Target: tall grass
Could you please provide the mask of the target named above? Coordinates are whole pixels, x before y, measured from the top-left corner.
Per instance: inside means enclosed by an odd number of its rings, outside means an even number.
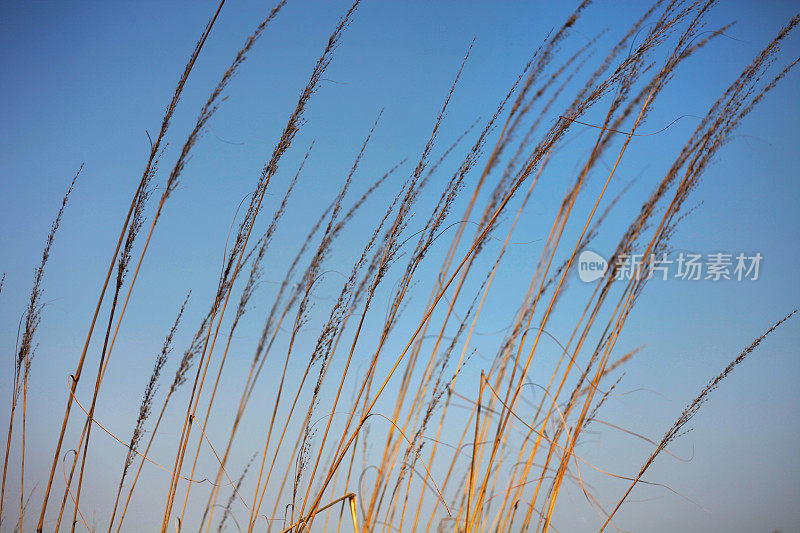
[[[127,439],[96,415],[106,376],[114,371],[114,348],[162,213],[175,201],[199,139],[226,98],[226,90],[260,38],[279,19],[287,2],[278,2],[254,28],[207,99],[161,184],[160,165],[170,154],[164,142],[185,85],[225,4],[222,0],[200,36],[168,104],[121,227],[85,340],[70,377],[61,428],[53,428],[49,476],[33,497],[38,529],[137,530],[135,514],[159,515],[161,530],[332,531],[550,531],[559,527],[554,518],[566,486],[575,486],[596,511],[599,531],[615,525],[617,513],[659,454],[675,441],[709,395],[788,316],[754,320],[753,333],[767,329],[700,392],[658,443],[597,417],[623,377],[616,375],[640,350],[620,353],[616,343],[649,278],[649,259],[668,250],[693,191],[744,120],[798,63],[782,59],[779,46],[796,30],[800,17],[792,18],[712,104],[663,173],[618,242],[607,271],[586,295],[576,294],[579,312],[560,310],[579,256],[606,227],[607,215],[628,200],[627,190],[611,195],[619,167],[636,138],[658,130],[648,119],[685,60],[725,33],[730,26],[705,30],[705,20],[716,1],[656,1],[604,51],[597,35],[567,58],[559,51],[592,4],[586,0],[545,37],[495,103],[493,113],[454,139],[440,139],[476,43],[469,43],[451,78],[420,154],[386,162],[386,171],[355,196],[361,162],[381,128],[381,113],[369,128],[333,200],[303,228],[285,227],[284,214],[304,202],[294,192],[307,161],[317,157],[310,145],[296,170],[280,165],[307,124],[304,118],[351,24],[358,23],[358,0],[342,15],[321,51],[271,153],[227,232],[222,264],[209,301],[184,300],[173,323],[151,325],[167,332]],[[45,268],[73,186],[73,179],[46,241],[16,347],[0,504],[0,527],[30,530],[34,520],[26,516],[25,457],[28,384],[42,315]],[[514,312],[488,358],[473,345],[496,310],[492,298],[529,201],[542,201],[536,187],[577,127],[587,128],[592,139],[560,197],[545,198],[557,211],[549,227],[536,229],[541,251],[529,278],[509,280],[518,298],[503,305]],[[575,449],[598,423],[621,429],[654,447],[637,473],[608,473],[583,458]],[[245,375],[231,378],[232,343],[245,316],[254,308],[263,310],[264,323]],[[89,460],[92,439],[110,439],[128,450],[119,471],[96,471]],[[168,387],[158,390],[182,325],[199,305],[200,316]],[[550,339],[560,350],[534,402],[525,395]],[[590,469],[629,482],[625,493],[598,495],[581,472]],[[100,510],[83,496],[87,478],[116,489],[113,507]],[[640,250],[646,261],[628,282],[615,282],[622,256]],[[369,225],[361,211],[379,189],[391,189],[388,201]],[[20,456],[19,494],[6,491],[9,457]],[[297,236],[295,249],[276,249],[272,242],[279,231]],[[144,492],[159,495],[160,508],[140,509],[136,497]],[[338,275],[331,303],[318,298],[320,284]],[[264,228],[265,196],[283,191]],[[259,291],[265,270],[279,282],[268,296]],[[548,332],[555,318],[570,325],[567,339]],[[144,469],[161,469],[160,482],[139,480]],[[339,257],[346,236],[357,244],[352,256]],[[233,410],[218,401],[223,390],[235,400]],[[147,208],[159,189],[161,193],[148,223]],[[91,387],[81,380],[85,369],[96,376]]]

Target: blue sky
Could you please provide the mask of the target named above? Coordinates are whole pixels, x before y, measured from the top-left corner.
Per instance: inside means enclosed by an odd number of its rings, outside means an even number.
[[[66,186],[81,163],[86,163],[56,240],[45,283],[45,311],[31,383],[31,449],[30,486],[43,476],[51,451],[51,435],[66,397],[66,376],[73,371],[108,258],[149,148],[146,132],[155,133],[178,76],[215,3],[205,2],[86,2],[82,3],[4,2],[0,7],[0,177],[0,270],[7,274],[0,300],[0,338],[10,356],[41,247]],[[275,275],[269,266],[264,280],[280,280],[285,254],[335,193],[380,108],[386,109],[353,187],[358,194],[398,160],[417,157],[471,38],[477,39],[443,126],[439,149],[480,117],[488,117],[545,35],[571,12],[573,2],[372,2],[363,3],[308,111],[306,125],[282,163],[278,181],[265,200],[271,214],[311,140],[317,142],[273,248]],[[797,205],[800,201],[799,76],[794,72],[751,114],[708,172],[689,203],[698,206],[672,241],[676,249],[762,253],[761,279],[750,283],[651,283],[634,311],[618,346],[621,352],[646,343],[621,384],[630,393],[607,404],[608,415],[657,440],[699,389],[758,335],[800,303]],[[187,341],[212,294],[228,231],[238,203],[250,190],[345,3],[291,1],[263,36],[231,85],[226,100],[197,147],[177,191],[167,204],[135,291],[99,416],[127,436],[155,351],[187,290],[195,291],[180,340]],[[672,450],[689,463],[662,455],[648,476],[686,497],[658,488],[640,488],[619,514],[619,525],[633,531],[800,531],[800,409],[799,321],[795,318],[774,334],[716,391],[692,424],[697,428]],[[722,1],[708,18],[708,30],[736,21],[727,33],[686,62],[660,100],[642,131],[655,131],[682,115],[689,115],[659,135],[635,139],[612,186],[614,194],[638,178],[593,248],[607,254],[692,130],[713,101],[796,11],[796,3]],[[514,238],[531,244],[512,247],[493,300],[499,311],[485,319],[486,331],[504,326],[503,302],[519,300],[518,275],[530,275],[558,202],[586,148],[578,143],[554,159]],[[271,5],[263,2],[232,2],[224,8],[185,90],[169,136],[168,166],[207,95],[247,35]],[[595,62],[639,14],[643,3],[599,1],[588,10],[558,54],[563,59],[606,28]],[[585,452],[604,467],[624,475],[632,475],[649,452],[648,446],[605,430]],[[94,439],[96,465],[116,472],[125,453],[101,434]],[[243,369],[260,328],[260,314],[254,311],[235,340]],[[556,336],[570,333],[570,311],[579,308],[586,289],[573,278],[563,318],[551,325]],[[378,217],[409,171],[406,167],[364,210],[365,224]],[[579,492],[561,500],[563,530],[581,530],[581,513],[570,513],[571,503],[585,511]],[[343,272],[363,242],[358,234],[349,234],[331,260]],[[100,478],[91,480],[86,499],[101,508],[107,487]],[[597,487],[610,501],[625,489],[620,483],[597,477]],[[794,35],[779,56],[780,67],[797,57],[800,46]],[[11,371],[0,373],[0,391],[10,391]],[[324,297],[337,294],[336,278],[321,288]],[[585,213],[595,187],[575,208]],[[271,304],[267,282],[258,310]],[[165,458],[173,447],[171,441],[158,451]],[[603,120],[598,107],[586,119]],[[467,372],[480,375],[477,361]],[[142,506],[140,520],[150,520]]]

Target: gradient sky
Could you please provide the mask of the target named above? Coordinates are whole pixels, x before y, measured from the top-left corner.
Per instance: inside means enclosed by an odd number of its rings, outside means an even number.
[[[45,309],[32,376],[28,487],[43,479],[52,454],[52,435],[66,400],[66,376],[73,371],[120,223],[149,151],[146,130],[153,136],[181,70],[216,2],[3,2],[0,6],[0,269],[7,274],[0,300],[0,338],[7,354],[0,390],[10,396],[12,350],[41,248],[66,186],[81,163],[86,163],[56,239],[45,282]],[[620,386],[627,394],[608,402],[606,415],[657,441],[698,391],[760,333],[800,304],[798,206],[800,202],[800,79],[795,71],[749,116],[707,172],[689,204],[699,206],[682,224],[672,246],[702,252],[760,253],[764,257],[758,282],[652,282],[638,303],[617,346],[620,353],[645,344]],[[280,179],[266,200],[270,215],[310,141],[317,142],[272,251],[287,249],[306,233],[309,222],[334,195],[380,108],[386,109],[353,187],[358,194],[396,161],[418,156],[470,40],[477,38],[441,133],[440,149],[479,117],[488,117],[548,31],[559,26],[573,8],[573,2],[366,2],[362,5],[307,113],[307,124],[281,166]],[[195,290],[176,353],[185,345],[213,292],[228,229],[239,201],[249,192],[328,36],[348,3],[291,1],[250,54],[167,205],[136,288],[98,418],[128,436],[154,354],[188,289]],[[800,532],[800,321],[796,317],[774,334],[718,389],[691,424],[696,429],[669,449],[686,462],[662,454],[646,478],[672,488],[639,487],[618,515],[619,526],[636,532]],[[714,100],[798,9],[796,1],[721,1],[708,19],[708,30],[735,21],[737,25],[683,65],[642,130],[652,132],[687,114],[662,134],[635,139],[612,185],[614,195],[633,179],[638,179],[593,247],[607,254],[686,139]],[[167,141],[180,145],[209,91],[271,2],[232,2],[224,8],[186,88]],[[518,301],[520,289],[514,281],[531,273],[558,202],[575,172],[575,159],[588,149],[577,142],[552,162],[514,239],[529,244],[512,247],[493,302]],[[587,11],[558,55],[564,59],[606,27],[595,62],[640,13],[643,3],[598,1]],[[634,474],[652,447],[605,429],[584,445],[584,453],[605,469],[624,475]],[[594,520],[574,486],[560,500],[560,531],[579,531]],[[93,441],[95,466],[117,474],[125,452],[100,433]],[[260,329],[260,312],[254,312],[235,339],[243,369]],[[569,334],[571,310],[589,290],[573,277],[563,319],[551,325],[555,337]],[[408,174],[407,167],[365,208],[363,221],[374,220]],[[102,524],[109,481],[91,480],[84,499]],[[362,241],[355,237],[344,242],[332,260],[343,272]],[[596,476],[596,489],[610,503],[623,493],[625,484]],[[779,67],[798,57],[800,42],[794,35],[779,56]],[[487,332],[508,324],[501,311],[483,321]],[[475,382],[482,361],[475,360],[464,388]],[[139,525],[153,520],[144,506],[136,508]],[[273,286],[265,283],[258,310],[262,312]],[[591,188],[577,208],[585,212],[596,188]],[[155,453],[168,457],[176,436],[172,438]],[[320,294],[336,295],[336,278]],[[1,412],[0,427],[7,425],[8,412]]]

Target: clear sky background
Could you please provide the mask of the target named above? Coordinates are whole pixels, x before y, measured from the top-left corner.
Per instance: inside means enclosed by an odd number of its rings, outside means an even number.
[[[180,71],[216,4],[203,2],[3,2],[0,6],[0,268],[7,275],[0,299],[0,342],[7,359],[0,372],[0,392],[9,398],[14,341],[43,243],[68,182],[83,161],[85,166],[64,217],[45,280],[45,309],[30,386],[29,487],[44,480],[67,389],[119,227],[149,152],[146,130],[154,136]],[[381,106],[386,110],[355,182],[353,198],[397,161],[417,158],[470,40],[477,39],[443,127],[439,150],[480,117],[488,117],[549,30],[562,24],[575,2],[364,2],[307,112],[307,120],[269,193],[262,225],[276,206],[310,141],[317,142],[272,250],[274,265],[282,265],[321,208],[333,197]],[[698,391],[760,333],[799,305],[800,79],[795,71],[751,114],[708,172],[689,203],[699,206],[672,241],[674,247],[702,252],[760,253],[764,257],[758,282],[652,282],[638,303],[618,345],[620,353],[645,344],[620,386],[627,393],[606,404],[606,416],[657,441]],[[251,189],[346,2],[290,1],[251,53],[167,205],[139,279],[97,416],[122,435],[129,435],[153,357],[188,289],[195,291],[174,354],[184,349],[214,290],[227,232],[238,203]],[[696,429],[669,449],[686,462],[662,455],[647,476],[680,494],[658,487],[639,487],[617,517],[620,526],[636,532],[800,532],[800,321],[796,317],[775,333],[718,389],[691,424]],[[642,130],[654,132],[681,115],[701,115],[800,7],[795,1],[722,1],[708,18],[708,30],[736,21],[729,31],[684,64]],[[514,238],[524,244],[511,247],[493,301],[499,311],[484,318],[486,332],[505,326],[522,290],[515,280],[531,274],[558,203],[588,147],[577,142],[552,162]],[[209,91],[271,3],[231,1],[223,10],[185,90],[168,139],[173,149],[182,143]],[[612,187],[614,195],[633,179],[638,178],[593,248],[608,253],[698,122],[687,116],[659,135],[635,139]],[[599,61],[645,7],[642,2],[600,0],[588,9],[558,54],[563,60],[605,28],[594,61]],[[627,476],[636,473],[651,446],[599,427],[596,439],[583,445],[586,456],[605,469]],[[93,440],[93,467],[113,474],[90,479],[83,504],[103,523],[109,488],[114,484],[126,451],[98,433]],[[236,396],[237,372],[247,367],[274,285],[265,283],[252,313],[235,339],[234,350],[242,353],[218,411]],[[579,531],[596,521],[574,486],[559,501],[561,531]],[[567,336],[586,288],[573,278],[570,297],[551,326],[555,337]],[[361,213],[367,223],[377,218],[411,169],[406,167]],[[331,261],[343,272],[362,245],[362,234],[349,233]],[[610,503],[622,494],[625,484],[594,476],[597,491]],[[779,57],[781,67],[800,54],[800,39],[792,37]],[[466,371],[465,394],[472,394],[482,363],[478,358]],[[159,457],[170,457],[178,429],[167,429]],[[152,521],[145,496],[133,511],[144,526]],[[341,280],[332,278],[320,290],[320,297],[335,297]],[[575,209],[584,214],[597,187],[593,187]],[[265,281],[277,281],[284,272],[268,265]],[[146,482],[163,488],[165,479],[152,473]],[[0,412],[0,427],[6,427],[8,412]],[[602,120],[599,107],[586,118]]]

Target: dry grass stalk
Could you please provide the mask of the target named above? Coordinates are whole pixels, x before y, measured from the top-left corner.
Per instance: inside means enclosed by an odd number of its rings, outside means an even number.
[[[685,204],[712,162],[748,114],[795,68],[800,58],[770,72],[781,45],[800,22],[794,17],[710,107],[619,240],[608,269],[573,317],[564,342],[548,330],[561,309],[578,255],[592,245],[628,188],[611,195],[619,166],[636,138],[661,133],[644,128],[663,91],[685,62],[731,27],[701,32],[715,0],[656,1],[624,33],[595,69],[584,76],[603,34],[590,39],[567,58],[559,50],[592,2],[585,0],[540,45],[479,129],[479,120],[445,149],[439,149],[439,134],[475,42],[469,46],[413,168],[371,225],[355,228],[364,243],[351,259],[330,305],[317,299],[321,282],[332,269],[333,252],[369,197],[401,167],[396,164],[346,208],[360,163],[378,122],[371,128],[332,201],[312,225],[277,284],[233,411],[224,414],[216,402],[237,331],[256,302],[263,273],[271,267],[271,244],[286,211],[296,202],[292,195],[311,149],[305,153],[265,229],[256,230],[264,199],[305,122],[304,116],[358,7],[356,0],[334,29],[253,188],[241,219],[234,217],[214,293],[177,367],[145,446],[141,439],[186,301],[168,334],[145,389],[131,438],[125,443],[94,418],[100,391],[137,277],[165,203],[178,186],[191,154],[222,101],[230,81],[285,2],[277,3],[250,35],[207,100],[174,162],[137,258],[133,255],[172,117],[186,81],[221,8],[213,15],[182,74],[128,210],[73,380],[39,519],[41,532],[73,401],[86,415],[75,454],[63,463],[65,488],[55,529],[72,501],[72,531],[81,522],[89,528],[80,504],[92,429],[95,425],[127,449],[108,530],[121,530],[146,462],[165,470],[170,478],[164,495],[161,530],[187,527],[200,499],[199,530],[245,525],[231,512],[237,498],[248,513],[247,532],[281,523],[284,531],[308,531],[315,527],[349,529],[344,503],[348,503],[355,531],[431,530],[484,531],[550,530],[564,485],[575,484],[606,528],[657,456],[674,441],[717,385],[791,314],[764,333],[699,394],[659,443],[598,417],[622,377],[609,384],[609,376],[637,353],[616,354],[616,342],[647,281],[647,262],[627,284],[614,284],[621,258],[633,251],[662,254],[690,211]],[[575,158],[575,177],[566,181],[527,281],[517,280],[518,300],[505,302],[511,318],[502,330],[485,334],[489,304],[512,246],[526,210],[539,199],[540,185],[581,127],[592,134],[589,152]],[[604,471],[575,452],[593,423],[654,444],[655,449],[634,479]],[[22,482],[24,478],[27,383],[41,311],[40,285],[63,203],[38,269],[17,352],[2,490],[4,494],[17,398],[22,398]],[[85,407],[75,396],[98,315],[115,268],[116,273],[91,402]],[[227,472],[239,457],[242,425],[273,367],[266,409],[254,413],[265,438],[235,483]],[[614,509],[605,509],[585,475],[586,468],[630,483]],[[163,423],[176,429],[177,446],[169,468],[148,456]],[[200,498],[204,445],[214,453],[216,475]],[[209,428],[212,411],[231,423],[224,450]],[[469,135],[470,143],[450,173],[440,178],[444,162]],[[476,342],[479,335],[500,335],[487,353]],[[167,409],[179,398],[186,402],[172,421]],[[479,382],[463,377],[476,364],[481,365]],[[221,490],[232,487],[226,505],[216,504]],[[259,452],[258,475],[244,479]],[[21,482],[19,530],[26,506]],[[463,208],[462,219],[452,222],[453,210]],[[174,503],[186,486],[180,513]],[[430,291],[426,301],[414,302],[422,290]],[[440,264],[430,265],[441,243]],[[419,200],[433,193],[430,207]],[[303,352],[308,331],[313,345]],[[131,478],[123,506],[122,489]]]
[[[25,465],[25,447],[28,381],[32,363],[36,349],[34,338],[41,321],[41,315],[44,305],[41,301],[45,268],[48,262],[57,231],[59,229],[65,208],[77,180],[83,168],[83,163],[73,178],[63,198],[55,219],[51,224],[39,265],[35,270],[33,284],[24,316],[20,324],[22,331],[18,337],[14,363],[14,371],[12,383],[12,397],[3,466],[2,484],[0,488],[0,524],[2,524],[3,510],[8,462],[11,448],[15,413],[21,395],[22,405],[20,467],[20,505],[19,528],[22,529],[22,518],[25,506],[24,493]],[[0,291],[5,278],[5,273],[0,283]]]

